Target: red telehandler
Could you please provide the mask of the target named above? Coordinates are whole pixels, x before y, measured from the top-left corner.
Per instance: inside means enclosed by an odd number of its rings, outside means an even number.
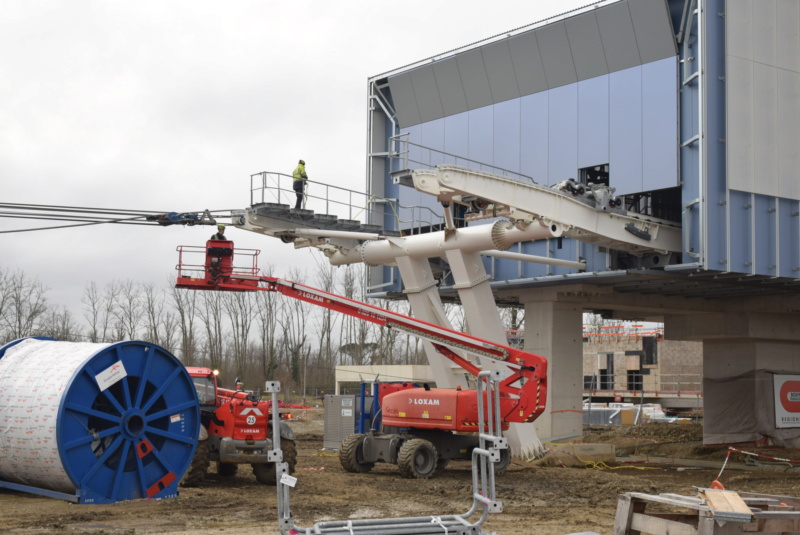
[[[507,376],[500,383],[499,403],[503,429],[507,429],[509,423],[532,422],[545,410],[547,363],[543,357],[400,314],[283,279],[258,275],[257,250],[234,250],[233,242],[209,240],[205,247],[179,246],[177,288],[228,291],[272,291],[319,306],[353,316],[385,327],[398,329],[431,342],[438,352],[476,377],[482,370],[479,366],[453,351],[458,350],[481,357],[503,362],[508,368]],[[472,451],[478,444],[478,434],[487,431],[489,425],[478,422],[478,399],[476,390],[420,387],[406,383],[393,385],[381,385],[379,400],[384,430],[347,436],[340,450],[340,461],[345,470],[353,472],[367,472],[378,462],[396,463],[404,477],[426,479],[452,459],[470,459]],[[184,254],[205,252],[205,264],[195,265],[184,263]],[[510,460],[505,443],[495,468],[505,468]],[[234,255],[249,257],[249,265],[241,268],[234,265]]]
[[[209,368],[187,367],[187,371],[192,378],[200,402],[201,427],[197,450],[188,470],[180,484],[187,486],[196,486],[204,480],[211,462],[217,462],[217,473],[224,477],[235,476],[240,464],[250,464],[257,480],[263,484],[276,484],[276,465],[268,457],[268,451],[272,449],[271,401],[262,401],[259,397],[244,391],[218,387],[217,372]],[[294,472],[297,455],[294,432],[285,422],[280,422],[281,446],[283,461],[287,463],[290,474]]]

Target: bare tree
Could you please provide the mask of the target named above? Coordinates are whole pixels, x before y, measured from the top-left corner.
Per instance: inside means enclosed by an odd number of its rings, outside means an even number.
[[[182,289],[172,286],[170,292],[173,307],[177,313],[177,317],[176,321],[180,334],[180,355],[183,363],[188,366],[195,364],[197,360],[197,342],[195,330],[195,320],[197,316],[197,291],[192,290]]]
[[[167,300],[163,291],[156,289],[152,283],[142,285],[141,302],[145,325],[145,332],[144,339],[158,345],[171,352],[174,350],[176,344],[177,330],[177,320],[167,307]]]
[[[122,339],[121,335],[115,336],[114,323],[115,313],[118,297],[121,292],[121,283],[118,281],[113,281],[105,287],[101,303],[102,309],[100,316],[100,325],[98,329],[100,342],[110,342]]]
[[[253,321],[253,307],[254,301],[250,292],[231,292],[224,295],[223,306],[232,329],[231,346],[231,354],[235,368],[236,375],[242,378],[246,377],[248,350],[248,342]]]
[[[117,296],[116,305],[113,312],[116,322],[116,329],[119,339],[132,340],[136,339],[140,328],[141,320],[143,315],[142,300],[138,285],[131,281],[127,280],[119,283],[119,292]]]
[[[223,363],[224,335],[223,308],[221,292],[212,291],[202,292],[200,305],[197,310],[205,328],[205,336],[206,354],[210,367],[216,369],[221,368]]]
[[[340,337],[341,343],[340,351],[349,356],[352,364],[357,365],[365,364],[367,354],[374,349],[374,345],[368,347],[371,330],[371,325],[364,321],[348,316],[342,320]],[[350,299],[363,300],[363,295],[361,281],[363,280],[362,269],[357,266],[347,266],[344,270],[341,285],[341,295]]]
[[[332,383],[334,379],[335,357],[332,338],[334,325],[338,318],[331,309],[323,309],[318,316],[318,327],[319,343],[316,358],[313,368],[316,372],[313,378],[314,384]],[[317,271],[317,284],[320,289],[331,293],[336,291],[336,272],[334,266],[328,265],[326,267]]]
[[[33,336],[39,328],[39,322],[47,310],[46,292],[47,288],[37,279],[32,279],[26,276],[24,272],[20,271],[13,274],[5,276],[3,314],[0,318],[6,331],[6,338],[12,340],[25,337]]]
[[[42,326],[38,334],[44,336],[56,339],[62,341],[76,341],[80,340],[82,336],[78,325],[69,310],[65,307],[59,308],[50,308],[43,317]]]
[[[307,317],[306,309],[303,302],[298,300],[293,300],[284,306],[283,313],[278,319],[283,335],[284,348],[289,356],[289,363],[292,380],[299,385],[301,381],[301,369],[304,364],[303,357],[308,354],[304,349],[308,336],[306,329]],[[293,268],[288,275],[291,280],[302,283],[304,276],[299,270]]]
[[[83,306],[83,316],[88,324],[87,335],[89,342],[96,343],[101,340],[100,325],[103,312],[102,304],[103,300],[95,282],[91,280],[84,289],[84,293],[81,299]]]
[[[259,344],[258,357],[263,381],[277,379],[275,373],[279,366],[280,353],[278,349],[280,336],[278,336],[278,317],[281,313],[284,302],[272,292],[256,292],[255,305],[257,317],[257,325]],[[263,272],[268,276],[272,271],[272,266],[268,266]]]

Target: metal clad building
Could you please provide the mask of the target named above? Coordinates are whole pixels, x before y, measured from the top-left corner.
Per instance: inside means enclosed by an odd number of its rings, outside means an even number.
[[[700,26],[694,0],[623,0],[602,2],[505,37],[371,80],[371,155],[369,189],[375,196],[398,200],[383,222],[389,229],[410,230],[418,220],[423,228],[430,220],[403,207],[426,206],[441,214],[434,198],[394,183],[390,174],[398,160],[385,157],[392,135],[405,135],[411,168],[451,163],[530,177],[545,186],[568,178],[583,179],[595,168],[608,166],[608,183],[631,202],[638,197],[642,208],[683,224],[684,249],[669,262],[672,271],[695,269],[797,279],[800,275],[800,151],[800,49],[798,33],[800,7],[796,1],[708,0],[700,3],[707,15]],[[631,262],[584,244],[523,243],[519,252],[575,260],[586,257],[588,273],[631,267]],[[494,259],[490,270],[496,280],[522,280],[577,271]],[[385,110],[373,103],[382,99]]]
[[[543,335],[526,340],[526,348],[564,358],[563,370],[552,360],[554,375],[580,369],[580,345],[562,336],[585,309],[620,317],[664,320],[667,338],[703,340],[708,441],[781,435],[763,418],[773,393],[769,382],[757,373],[800,373],[800,54],[800,3],[796,0],[607,0],[369,79],[367,191],[384,208],[382,227],[410,234],[440,229],[442,210],[433,196],[420,193],[402,181],[404,169],[421,169],[443,164],[471,167],[546,186],[568,179],[606,184],[624,199],[626,210],[670,221],[681,227],[681,250],[668,254],[632,254],[569,239],[552,239],[516,244],[511,251],[571,261],[586,259],[586,270],[487,257],[483,259],[498,301],[525,304],[528,321],[541,321]],[[374,296],[400,296],[403,288],[395,267],[372,267],[368,292]],[[552,400],[554,412],[570,412],[579,396],[571,382],[558,386],[565,397]],[[725,412],[738,387],[753,393],[734,415]],[[445,259],[440,260],[441,294],[456,296]],[[566,436],[580,427],[579,421],[557,423],[554,416],[550,436]],[[735,415],[747,424],[728,425]]]

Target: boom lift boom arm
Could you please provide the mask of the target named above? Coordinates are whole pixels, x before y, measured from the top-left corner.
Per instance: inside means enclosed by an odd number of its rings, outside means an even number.
[[[546,403],[546,378],[547,362],[544,357],[473,336],[355,300],[340,296],[309,286],[279,278],[259,275],[256,264],[257,250],[234,250],[232,241],[209,240],[205,248],[205,265],[183,264],[183,254],[204,251],[201,247],[182,246],[178,248],[180,256],[176,286],[180,288],[225,291],[270,291],[345,314],[388,328],[395,328],[431,342],[437,351],[476,377],[483,369],[456,353],[453,348],[481,357],[503,362],[511,373],[500,384],[500,393],[505,399],[502,417],[505,422],[532,422],[544,411]],[[234,254],[252,257],[252,267],[240,268],[233,265]],[[201,271],[202,277],[194,276]]]

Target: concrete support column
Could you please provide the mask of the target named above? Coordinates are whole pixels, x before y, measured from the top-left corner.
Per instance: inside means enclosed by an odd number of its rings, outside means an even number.
[[[751,313],[747,314],[708,314],[700,316],[668,317],[665,323],[665,333],[668,338],[703,340],[704,444],[725,444],[756,441],[768,438],[775,443],[789,447],[800,446],[800,428],[777,428],[775,416],[774,374],[800,374],[800,321],[796,315]]]
[[[538,435],[543,441],[567,439],[582,436],[583,423],[582,418],[582,393],[583,389],[582,362],[583,357],[582,336],[582,309],[579,305],[547,301],[525,303],[525,350],[545,357],[548,361],[548,396],[547,409],[535,422]]]
[[[711,444],[749,442],[769,437],[776,442],[793,447],[800,441],[800,429],[777,429],[774,408],[773,378],[775,373],[797,374],[800,369],[800,344],[759,340],[720,340],[710,339],[703,342],[704,360],[704,443]]]

